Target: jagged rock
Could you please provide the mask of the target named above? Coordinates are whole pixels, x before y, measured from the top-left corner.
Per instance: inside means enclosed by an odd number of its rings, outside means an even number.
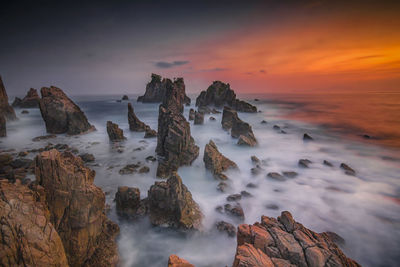
[[[251,160],[252,162],[257,164],[261,162],[260,161],[259,158],[254,155],[252,157],[251,155]]]
[[[229,237],[235,237],[236,235],[236,228],[231,224],[224,221],[220,221],[216,223],[216,228],[221,232],[225,232],[227,233]]]
[[[143,132],[144,131],[148,132],[153,131],[150,127],[139,119],[134,112],[134,109],[130,102],[129,104],[128,102],[128,117],[129,127],[131,131]]]
[[[39,136],[32,139],[32,141],[36,142],[49,139],[56,138],[57,136],[53,134],[51,134],[52,135]]]
[[[190,192],[184,184],[178,174],[174,172],[167,181],[157,182],[151,186],[148,192],[148,205],[150,221],[154,225],[167,225],[171,227],[183,229],[200,229],[201,225],[201,221],[203,216],[197,203],[194,201]]]
[[[269,123],[265,120],[262,120],[261,123],[262,124],[266,124]]]
[[[210,85],[206,91],[202,91],[196,100],[196,106],[202,107],[203,106],[213,105],[217,107],[222,107],[223,105],[227,105],[234,109],[238,111],[247,112],[257,112],[257,108],[254,106],[244,101],[242,101],[236,98],[236,95],[232,89],[231,89],[229,84],[226,84],[220,81],[214,81],[212,85]]]
[[[189,112],[189,120],[194,120],[195,118],[195,110],[191,108]]]
[[[333,167],[333,164],[330,162],[326,160],[325,161],[324,159],[323,164],[330,167]]]
[[[184,259],[180,258],[176,255],[173,255],[173,254],[169,256],[168,265],[168,267],[195,267],[195,266],[191,264],[187,261]]]
[[[0,247],[0,266],[68,266],[67,258],[65,253],[63,244],[54,226],[50,221],[50,213],[45,203],[43,193],[33,191],[26,186],[18,183],[12,184],[5,180],[0,180],[0,234],[1,238]]]
[[[137,188],[122,186],[123,187],[118,187],[118,190],[115,195],[116,209],[119,216],[128,217],[132,217],[136,215],[137,211],[140,206],[140,190]]]
[[[0,75],[0,115],[4,116],[6,120],[16,120],[17,118],[14,110],[12,106],[10,106],[8,100],[8,96],[1,77]]]
[[[148,173],[150,171],[149,167],[145,166],[144,166],[140,168],[138,172],[141,173]]]
[[[12,105],[13,107],[26,108],[35,108],[39,107],[40,98],[38,94],[36,89],[32,88],[31,87],[29,91],[28,91],[26,96],[21,100],[20,98],[16,97]]]
[[[122,99],[120,100],[125,100],[125,101],[129,100],[129,97],[127,95],[123,95]]]
[[[170,81],[171,80],[164,78],[163,80],[161,76],[156,74],[152,74],[151,76],[151,80],[146,86],[146,90],[144,95],[139,97],[138,97],[137,101],[139,102],[148,103],[159,103],[163,102],[166,94],[166,88],[168,85],[168,80]],[[185,86],[183,78],[177,78],[174,82],[175,86],[181,87],[185,92]],[[191,101],[189,97],[185,94],[184,95],[182,101],[183,104],[190,104]]]
[[[94,185],[95,171],[85,167],[81,158],[68,152],[61,153],[54,149],[52,150],[43,152],[35,158],[36,167],[35,168],[37,183],[44,188],[48,207],[51,214],[50,220],[61,237],[68,260],[70,266],[115,266],[118,261],[117,247],[115,241],[115,237],[119,231],[119,227],[108,219],[104,214],[105,204],[105,196],[102,190],[98,187]]]
[[[294,178],[298,176],[298,173],[293,171],[285,171],[287,172],[282,172],[283,175],[288,178]]]
[[[226,200],[230,202],[236,202],[240,200],[241,200],[242,196],[241,194],[232,194],[228,196],[227,196]]]
[[[309,168],[309,164],[313,163],[309,160],[307,159],[300,159],[298,163],[299,167],[305,168]]]
[[[196,125],[204,124],[204,114],[199,112],[195,112],[195,116],[194,123]]]
[[[158,126],[157,145],[156,152],[159,157],[159,164],[157,170],[157,177],[166,178],[173,172],[183,165],[189,165],[199,156],[199,147],[195,145],[194,140],[190,132],[190,125],[186,120],[182,114],[183,110],[183,101],[185,93],[185,89],[184,86],[178,86],[167,78],[166,83],[166,91],[164,100],[159,109]]]
[[[3,114],[0,114],[0,137],[6,137],[7,135],[6,124],[6,120]]]
[[[285,181],[285,178],[280,174],[276,172],[271,172],[267,174],[268,177],[274,180],[279,181]]]
[[[356,171],[346,164],[345,163],[341,163],[340,168],[344,170],[345,172],[345,174],[353,176],[355,176],[356,172]]]
[[[239,203],[235,203],[234,205],[229,204],[225,204],[224,207],[224,211],[229,215],[233,216],[233,217],[243,221],[245,217],[243,209]]]
[[[314,140],[309,134],[305,133],[303,136],[303,140],[306,141],[313,141]]]
[[[226,106],[224,106],[222,118],[221,124],[223,129],[227,130],[232,128],[233,120],[239,120],[238,116],[236,111]]]
[[[157,132],[149,127],[147,129],[146,127],[144,138],[152,138],[157,137]]]
[[[261,223],[256,223],[252,225],[243,224],[238,227],[237,240],[237,249],[233,265],[233,267],[246,266],[258,267],[265,266],[302,266],[306,267],[335,266],[358,267],[360,265],[351,259],[347,258],[344,254],[330,238],[326,233],[319,234],[308,229],[294,220],[289,212],[283,211],[278,219],[262,216]]]
[[[115,124],[110,121],[107,121],[107,131],[110,141],[119,141],[124,140],[126,139],[123,133],[123,130],[119,128],[118,124]]]
[[[75,135],[84,133],[96,129],[88,121],[82,110],[70,99],[67,96],[61,89],[51,86],[50,88],[44,87],[41,90],[42,97],[39,104],[40,110],[45,122],[47,133],[58,134],[66,133],[70,135]]]
[[[199,106],[198,108],[198,112],[205,114],[211,114],[212,112],[212,111],[209,107],[205,106]]]
[[[236,169],[237,167],[236,163],[227,158],[219,152],[217,147],[211,139],[208,144],[206,144],[204,151],[204,155],[203,160],[205,164],[205,167],[213,173],[214,177],[224,180],[228,178],[222,173],[230,168]]]
[[[255,139],[248,137],[249,136],[240,135],[237,143],[239,145],[249,146],[252,147],[256,146],[257,143]]]
[[[84,153],[86,154],[82,154],[80,155],[81,159],[85,162],[94,162],[95,160],[95,159],[94,155],[89,153]]]

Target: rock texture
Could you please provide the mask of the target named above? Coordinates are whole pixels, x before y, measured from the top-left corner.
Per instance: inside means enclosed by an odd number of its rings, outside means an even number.
[[[214,177],[224,180],[225,180],[229,177],[222,173],[230,168],[237,168],[237,167],[236,163],[227,158],[219,152],[217,147],[211,139],[208,144],[206,144],[204,151],[204,155],[203,160],[205,164],[205,167],[213,173]]]
[[[143,132],[144,130],[145,134],[145,138],[155,137],[157,136],[157,132],[156,131],[152,129],[146,124],[139,119],[134,112],[134,109],[130,102],[129,104],[128,102],[128,117],[129,127],[131,131]]]
[[[152,224],[161,226],[164,225],[171,227],[189,230],[190,229],[200,229],[201,225],[201,221],[203,216],[197,203],[194,201],[190,192],[184,184],[178,174],[175,171],[167,181],[157,182],[149,188],[147,200],[150,220]]]
[[[166,82],[166,89],[165,98],[159,108],[158,126],[157,145],[156,152],[159,157],[159,164],[157,170],[157,177],[166,178],[173,172],[183,165],[189,165],[198,157],[199,151],[199,147],[195,145],[194,140],[191,135],[190,130],[190,126],[182,114],[184,107],[183,107],[185,92],[185,88],[177,85],[178,84],[167,79]]]
[[[195,118],[195,110],[191,108],[189,112],[189,120],[194,120]]]
[[[254,267],[269,266],[273,267],[282,266],[302,266],[306,267],[337,266],[361,266],[354,261],[346,257],[334,242],[330,238],[326,233],[315,233],[294,220],[289,212],[284,211],[278,219],[262,216],[261,223],[256,223],[252,225],[243,224],[238,227],[237,240],[237,249],[233,265],[235,267],[243,266],[250,267]]]
[[[197,112],[196,110],[195,114],[194,123],[195,125],[199,125],[204,124],[204,114],[200,112]]]
[[[6,120],[4,115],[2,114],[0,114],[0,137],[5,137],[7,136],[6,125]]]
[[[17,118],[14,109],[9,104],[8,100],[8,96],[4,85],[2,79],[0,75],[0,115],[4,116],[6,120],[16,120]]]
[[[227,130],[231,129],[231,136],[235,138],[239,138],[237,145],[255,146],[257,143],[257,141],[252,130],[252,127],[248,123],[241,120],[238,116],[236,111],[226,106],[225,105],[223,112],[222,120],[221,122],[223,129]]]
[[[42,97],[39,104],[41,113],[46,125],[47,133],[58,134],[66,133],[70,135],[75,135],[94,130],[94,128],[88,121],[85,115],[77,105],[70,99],[67,96],[61,89],[53,86],[49,88],[44,86],[41,90]]]
[[[118,187],[118,190],[115,196],[116,207],[117,213],[120,216],[127,217],[131,217],[135,216],[138,209],[140,205],[140,192],[138,188],[134,188],[125,186],[121,187]]]
[[[159,103],[163,102],[166,93],[166,89],[168,82],[169,79],[164,78],[163,80],[160,75],[154,74],[151,75],[151,80],[146,86],[146,90],[144,95],[139,97],[138,97],[137,101],[139,102],[148,103]],[[183,79],[184,78],[179,78],[174,81],[175,82],[177,87],[178,86],[183,87],[183,91],[185,91],[185,85]],[[185,105],[186,104],[190,104],[191,101],[189,97],[187,97],[185,93],[183,101]]]
[[[123,130],[119,128],[118,124],[115,124],[110,121],[107,121],[107,131],[110,141],[119,141],[124,140],[126,139],[123,133]]]
[[[181,258],[180,258],[176,255],[170,255],[169,258],[168,263],[168,267],[193,267],[195,266],[191,264],[187,261]]]
[[[0,266],[68,266],[67,259],[61,239],[50,220],[50,213],[44,200],[44,196],[37,192],[32,191],[26,186],[16,183],[12,184],[5,180],[0,180],[0,234],[1,238],[0,245]]]
[[[40,154],[35,158],[37,183],[45,189],[47,204],[51,215],[50,220],[61,237],[70,266],[115,266],[118,261],[117,247],[114,238],[119,231],[119,227],[108,219],[104,214],[105,204],[105,196],[101,189],[94,185],[95,172],[84,166],[81,158],[68,152],[61,153],[54,149]]]
[[[239,120],[238,116],[236,111],[227,106],[224,106],[222,117],[222,121],[221,122],[223,129],[228,130],[232,128],[233,121],[235,120]]]
[[[235,92],[231,89],[229,84],[226,84],[220,81],[214,81],[212,85],[210,85],[206,91],[202,91],[196,100],[196,106],[204,106],[213,105],[217,107],[221,107],[227,105],[234,109],[238,111],[247,112],[257,112],[257,108],[254,106],[244,101],[237,99]]]
[[[32,88],[30,88],[26,95],[23,99],[16,97],[12,105],[13,107],[26,108],[35,108],[39,107],[40,98],[36,89]]]

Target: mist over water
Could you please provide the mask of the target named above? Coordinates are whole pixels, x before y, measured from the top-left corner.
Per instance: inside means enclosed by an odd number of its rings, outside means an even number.
[[[127,117],[127,101],[115,102],[120,96],[74,98],[97,131],[85,135],[70,137],[60,135],[56,138],[40,142],[31,142],[32,137],[46,134],[44,123],[38,109],[30,109],[30,114],[20,114],[21,110],[16,108],[19,121],[8,123],[8,137],[3,139],[0,147],[21,150],[42,147],[48,143],[65,143],[78,149],[82,153],[93,153],[97,161],[88,165],[96,171],[95,183],[106,193],[106,201],[111,207],[108,216],[120,225],[121,231],[118,242],[122,266],[166,266],[169,254],[177,254],[197,266],[230,266],[233,261],[237,240],[213,229],[215,222],[222,220],[232,223],[237,226],[240,222],[215,210],[216,206],[226,204],[227,195],[245,190],[253,195],[240,201],[245,213],[245,223],[252,224],[260,219],[261,215],[276,217],[284,210],[290,211],[296,220],[315,232],[332,231],[343,237],[346,241],[342,248],[346,254],[364,266],[396,266],[400,259],[400,161],[398,151],[349,139],[314,124],[298,121],[287,117],[288,111],[287,105],[268,100],[254,102],[262,112],[254,114],[239,113],[239,117],[252,125],[258,144],[255,148],[239,147],[229,133],[221,128],[221,114],[205,115],[205,125],[191,125],[192,135],[200,149],[200,155],[191,166],[181,167],[178,172],[204,214],[204,231],[186,234],[160,227],[152,227],[146,218],[134,222],[118,219],[113,200],[118,186],[131,186],[140,188],[142,198],[147,197],[147,190],[156,180],[155,175],[157,162],[146,162],[145,158],[150,155],[155,156],[156,138],[143,139],[144,133],[130,132]],[[239,170],[226,172],[230,180],[227,192],[221,193],[216,188],[219,182],[204,168],[203,157],[204,146],[212,139],[222,153],[238,164]],[[131,99],[138,118],[157,130],[158,104],[143,104]],[[109,141],[106,131],[106,120],[111,120],[122,128],[127,139],[122,145],[124,153],[120,153]],[[125,165],[138,162],[151,168],[150,173],[144,174],[119,175],[118,171]],[[295,178],[289,178],[282,182],[265,177],[268,172],[296,171],[299,175]],[[254,167],[250,159],[253,154],[261,160],[264,171],[257,175],[251,174],[250,169]],[[339,166],[343,161],[356,171],[356,176],[347,176]],[[306,159],[313,161],[308,169],[298,167],[298,159]],[[303,143],[302,136],[307,131],[316,141]],[[280,126],[287,134],[283,134],[273,129],[274,124]],[[323,166],[324,159],[330,161],[335,167]],[[257,184],[258,188],[246,188],[247,183]],[[185,107],[184,113],[187,119],[190,107]],[[210,116],[216,117],[216,121],[209,121]],[[268,124],[260,124],[265,119]],[[272,204],[279,208],[271,209]],[[192,97],[192,109],[195,101]]]

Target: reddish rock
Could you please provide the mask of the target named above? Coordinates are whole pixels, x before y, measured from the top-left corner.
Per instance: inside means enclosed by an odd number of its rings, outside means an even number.
[[[181,258],[180,258],[176,255],[170,255],[169,258],[168,263],[168,267],[193,267],[195,266],[191,264],[187,261]]]
[[[206,144],[204,151],[204,155],[203,160],[205,164],[205,167],[213,173],[214,177],[224,180],[228,178],[222,173],[230,168],[236,169],[237,167],[236,163],[227,158],[219,152],[217,147],[211,139],[208,144]]]
[[[123,130],[119,128],[118,124],[115,124],[110,121],[107,121],[107,131],[110,141],[119,141],[124,140],[126,139],[123,133]]]
[[[10,106],[8,100],[8,96],[4,85],[2,79],[0,75],[0,115],[2,115],[4,116],[6,120],[16,120],[17,118],[14,110],[12,106]]]

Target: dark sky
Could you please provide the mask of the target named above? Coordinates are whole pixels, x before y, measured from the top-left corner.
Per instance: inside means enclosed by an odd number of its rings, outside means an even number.
[[[237,86],[239,91],[250,92],[264,90],[264,85],[279,86],[279,74],[293,72],[284,55],[305,55],[301,58],[293,59],[297,69],[307,60],[316,61],[308,56],[310,52],[323,58],[328,48],[320,44],[329,32],[336,34],[342,32],[343,21],[355,25],[361,25],[366,22],[358,23],[357,16],[362,21],[374,21],[380,16],[390,18],[380,22],[376,35],[383,34],[379,27],[393,28],[392,32],[385,29],[385,35],[393,34],[398,21],[393,21],[392,4],[378,4],[386,1],[346,1],[354,4],[343,4],[337,1],[180,1],[11,1],[0,8],[0,73],[10,96],[23,96],[30,87],[38,88],[51,85],[60,87],[70,94],[101,94],[142,93],[152,71],[169,77],[184,76],[188,92],[198,92],[204,89],[215,79],[222,79]],[[381,44],[371,45],[368,51],[359,53],[346,47],[346,52],[357,58],[367,58],[370,62]],[[360,35],[360,40],[365,37],[357,27],[336,38],[355,43],[348,36]],[[387,57],[395,53],[391,45]],[[246,88],[250,79],[254,90]],[[285,47],[292,43],[296,43],[297,47]],[[325,66],[320,61],[318,68]],[[301,38],[309,33],[311,37]],[[315,52],[322,47],[323,51]],[[353,27],[345,26],[347,30]]]

